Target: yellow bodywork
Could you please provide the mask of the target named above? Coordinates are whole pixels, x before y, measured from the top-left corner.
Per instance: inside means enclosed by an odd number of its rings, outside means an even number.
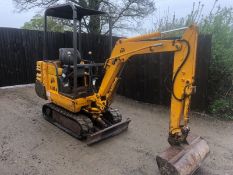
[[[118,83],[120,78],[120,73],[125,63],[135,55],[150,53],[169,52],[174,52],[175,54],[174,59],[173,74],[175,74],[184,60],[188,53],[188,57],[185,63],[178,72],[176,79],[173,85],[173,90],[174,94],[171,99],[171,108],[169,133],[173,134],[177,134],[181,133],[182,125],[187,126],[188,122],[188,114],[191,97],[194,87],[193,85],[195,76],[196,54],[198,34],[198,30],[196,26],[193,25],[185,30],[181,40],[169,40],[161,39],[164,35],[162,33],[158,32],[137,37],[119,40],[112,51],[111,56],[105,63],[105,74],[98,92],[90,96],[74,99],[59,93],[58,89],[58,77],[61,76],[62,70],[59,61],[37,61],[37,74],[36,79],[43,84],[46,90],[46,97],[52,102],[72,112],[76,113],[83,110],[92,114],[100,114],[110,105]],[[95,108],[91,107],[92,102],[96,104]],[[189,50],[187,44],[183,40],[187,41],[190,47]],[[178,98],[182,100],[177,100],[174,95]],[[182,119],[183,123],[181,124]]]

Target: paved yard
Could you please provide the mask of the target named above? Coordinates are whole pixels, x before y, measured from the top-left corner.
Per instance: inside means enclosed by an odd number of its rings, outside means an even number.
[[[42,103],[47,103],[35,95],[33,87],[19,87],[21,88],[0,89],[0,174],[3,175],[35,175],[39,174],[44,175],[50,174],[55,175],[69,175],[73,174],[82,175],[154,175],[159,174],[155,159],[157,154],[170,145],[167,142],[167,137],[169,109],[159,106],[139,103],[122,97],[117,97],[113,106],[119,108],[123,116],[132,118],[128,131],[120,135],[89,147],[85,143],[74,138],[60,130],[43,119],[41,112]],[[195,115],[191,117],[191,131],[202,136],[207,140],[210,146],[211,152],[209,156],[196,174],[213,175],[233,175],[233,122],[225,121],[220,121],[212,118]]]

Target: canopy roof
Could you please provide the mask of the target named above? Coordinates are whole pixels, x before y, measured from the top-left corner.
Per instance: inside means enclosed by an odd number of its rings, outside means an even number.
[[[46,9],[45,14],[46,16],[50,16],[55,17],[67,19],[73,19],[73,11],[76,11],[77,13],[77,19],[80,19],[84,17],[85,16],[96,15],[100,15],[107,14],[106,12],[98,11],[90,9],[86,9],[76,5],[70,4],[72,3],[69,3],[60,5],[52,6]]]

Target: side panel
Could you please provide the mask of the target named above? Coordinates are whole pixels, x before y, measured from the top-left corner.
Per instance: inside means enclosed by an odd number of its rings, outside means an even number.
[[[58,82],[57,74],[61,76],[62,70],[62,69],[58,67],[56,71],[56,62],[39,61],[38,60],[36,70],[37,68],[36,83],[36,91],[38,96],[46,100],[48,100],[72,112],[79,112],[83,106],[87,106],[91,104],[91,102],[95,99],[93,95],[93,97],[89,97],[88,99],[84,98],[73,99],[65,96],[59,93]]]
[[[46,93],[46,76],[43,75],[46,73],[43,73],[47,71],[43,68],[43,61],[37,61],[36,66],[36,76],[35,89],[36,93],[39,97],[43,99],[48,100]]]
[[[74,100],[71,99],[60,94],[56,93],[55,93],[52,91],[50,91],[50,96],[51,102],[52,102],[57,105],[62,107],[70,111],[75,112],[75,104]]]

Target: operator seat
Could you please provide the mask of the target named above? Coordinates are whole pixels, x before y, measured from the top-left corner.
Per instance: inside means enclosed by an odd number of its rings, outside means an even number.
[[[64,93],[68,93],[68,94],[72,93],[73,83],[73,73],[74,65],[73,67],[75,53],[74,52],[74,48],[60,48],[59,51],[59,59],[61,62],[62,71],[62,75],[63,76],[59,77],[59,83],[60,91]],[[83,79],[85,74],[85,70],[84,67],[78,67],[77,72],[77,79],[78,86],[77,84],[78,90],[79,92],[83,91],[87,91],[86,90],[84,87]],[[77,55],[77,64],[80,64],[81,62],[81,56],[79,51],[77,50],[76,49]]]
[[[74,57],[75,53],[74,52],[74,48],[60,48],[59,51],[59,60],[63,63],[61,64],[68,65],[73,65]],[[80,53],[76,48],[77,56],[77,63],[78,65],[81,61],[81,57]]]

